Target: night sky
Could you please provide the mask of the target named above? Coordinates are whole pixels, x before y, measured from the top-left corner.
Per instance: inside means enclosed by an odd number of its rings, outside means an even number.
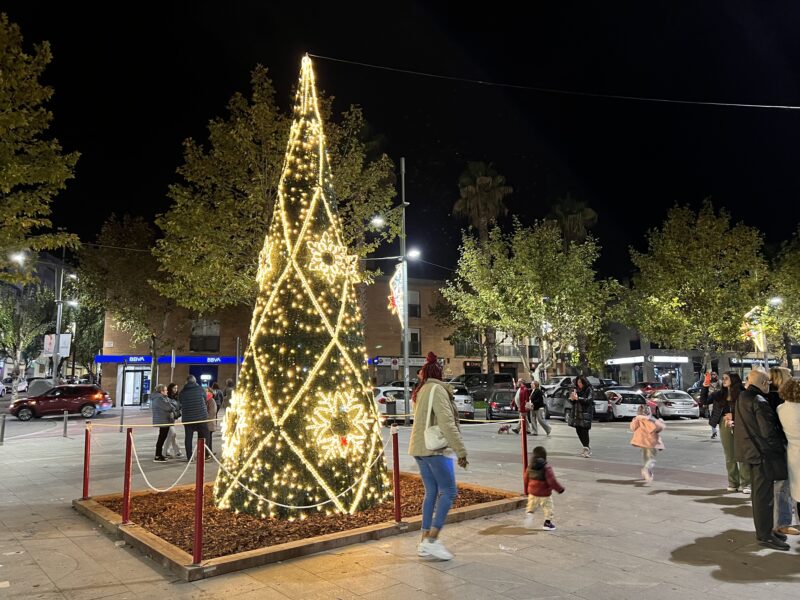
[[[551,3],[558,6],[506,9],[500,2],[481,3],[479,8],[428,8],[425,3],[370,3],[361,11],[353,5],[250,2],[130,3],[100,10],[67,2],[4,2],[2,8],[21,27],[26,44],[49,39],[54,56],[44,80],[55,87],[53,132],[67,149],[82,152],[75,177],[54,204],[54,221],[91,241],[110,211],[153,216],[169,207],[164,193],[181,161],[181,141],[188,136],[204,139],[207,120],[225,114],[225,103],[235,91],[249,92],[249,72],[257,62],[268,66],[282,104],[288,109],[303,53],[471,79],[596,93],[741,103],[800,105],[800,7],[793,3],[702,3],[646,2],[625,10],[605,3]],[[409,242],[421,248],[427,261],[453,266],[464,221],[456,222],[448,215],[458,195],[457,180],[467,160],[490,160],[515,189],[507,206],[526,223],[545,215],[556,198],[567,192],[587,202],[601,215],[594,231],[603,247],[600,273],[620,277],[630,275],[629,246],[645,247],[647,229],[658,225],[675,202],[698,205],[705,196],[729,208],[735,218],[761,228],[771,245],[791,236],[800,221],[800,171],[797,167],[800,111],[705,107],[570,96],[446,81],[315,59],[319,86],[336,97],[338,110],[358,102],[377,133],[385,136],[384,150],[395,160],[406,156]],[[449,272],[417,264],[411,275],[445,278]]]

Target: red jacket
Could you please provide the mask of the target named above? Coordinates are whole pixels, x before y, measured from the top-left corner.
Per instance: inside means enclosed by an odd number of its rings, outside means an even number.
[[[553,490],[562,494],[565,488],[557,481],[552,468],[544,459],[537,459],[534,463],[529,465],[524,477],[525,485],[529,495],[540,497],[544,497],[551,496]]]
[[[516,401],[512,402],[513,407],[518,408],[519,412],[524,412],[527,410],[527,406],[530,396],[530,390],[523,384],[519,389],[519,405],[520,406],[516,407]]]

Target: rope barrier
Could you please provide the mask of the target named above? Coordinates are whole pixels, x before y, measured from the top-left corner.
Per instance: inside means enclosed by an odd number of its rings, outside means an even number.
[[[132,439],[131,443],[133,452],[136,462],[138,468],[147,486],[154,491],[161,493],[169,491],[175,487],[183,478],[192,462],[196,460],[197,452],[194,453],[191,458],[189,458],[183,471],[176,481],[171,485],[164,489],[157,488],[151,484],[141,466],[137,450],[135,444]]]
[[[313,505],[301,506],[287,505],[270,500],[262,496],[249,488],[236,478],[236,476],[226,469],[218,459],[211,453],[212,458],[227,475],[234,479],[234,483],[239,486],[253,496],[271,505],[283,508],[295,510],[317,508],[332,502],[335,498],[339,498],[343,496],[355,487],[360,482],[356,482],[339,494],[325,501]],[[385,449],[382,449],[377,455],[375,460],[371,463],[367,469],[371,469],[385,453]]]
[[[192,421],[190,422],[176,421],[172,423],[156,424],[149,423],[145,424],[125,424],[125,428],[132,427],[130,428],[157,427],[163,427],[177,425],[189,425],[205,423],[217,422],[219,419],[206,419],[208,420]],[[109,424],[111,423],[98,423],[94,422],[94,427],[119,427],[120,423]]]
[[[470,423],[488,423],[492,424],[513,423],[517,423],[520,418],[500,419],[475,419],[459,418],[459,421]],[[383,420],[388,420],[397,418],[414,417],[414,413],[404,414],[392,414],[388,415],[383,413],[379,413],[380,418]]]

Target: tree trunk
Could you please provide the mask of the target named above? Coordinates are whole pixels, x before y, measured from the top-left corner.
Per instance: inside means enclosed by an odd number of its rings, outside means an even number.
[[[582,333],[577,335],[577,338],[579,357],[580,374],[584,376],[589,375],[589,370],[588,357],[586,349],[587,343],[587,336]]]
[[[487,373],[488,375],[487,380],[490,392],[493,388],[494,382],[494,364],[496,360],[496,332],[494,328],[486,327],[484,332],[486,343],[487,367]]]
[[[784,347],[786,355],[787,365],[792,375],[794,376],[794,372],[792,356],[792,346],[791,341],[787,333],[783,332],[782,335],[782,340]]]
[[[148,401],[149,403],[149,398],[155,389],[156,384],[157,386],[156,376],[158,353],[158,343],[155,335],[151,335],[150,343],[151,359],[150,382],[150,388],[148,391]]]

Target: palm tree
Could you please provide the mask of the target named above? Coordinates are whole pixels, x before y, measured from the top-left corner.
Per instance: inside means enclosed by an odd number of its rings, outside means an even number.
[[[507,209],[503,201],[506,196],[512,193],[513,188],[506,185],[505,177],[498,174],[490,163],[480,162],[468,162],[467,168],[459,178],[459,186],[460,196],[453,208],[453,216],[467,219],[478,232],[481,244],[487,244],[489,237],[489,227],[498,217],[507,214]],[[494,364],[496,360],[496,329],[487,326],[484,330],[484,344],[486,348],[488,382],[490,390],[494,382]]]
[[[586,240],[590,229],[597,224],[598,214],[584,202],[577,200],[568,193],[565,197],[558,199],[550,211],[549,218],[556,221],[561,229],[565,247],[568,247],[571,242],[581,243]]]
[[[505,177],[498,174],[490,163],[480,162],[468,162],[467,168],[459,178],[459,186],[460,196],[453,208],[453,216],[468,219],[473,227],[478,231],[480,241],[484,243],[488,240],[489,225],[499,217],[506,214],[507,210],[503,201],[505,197],[513,192],[513,188],[506,185]]]

